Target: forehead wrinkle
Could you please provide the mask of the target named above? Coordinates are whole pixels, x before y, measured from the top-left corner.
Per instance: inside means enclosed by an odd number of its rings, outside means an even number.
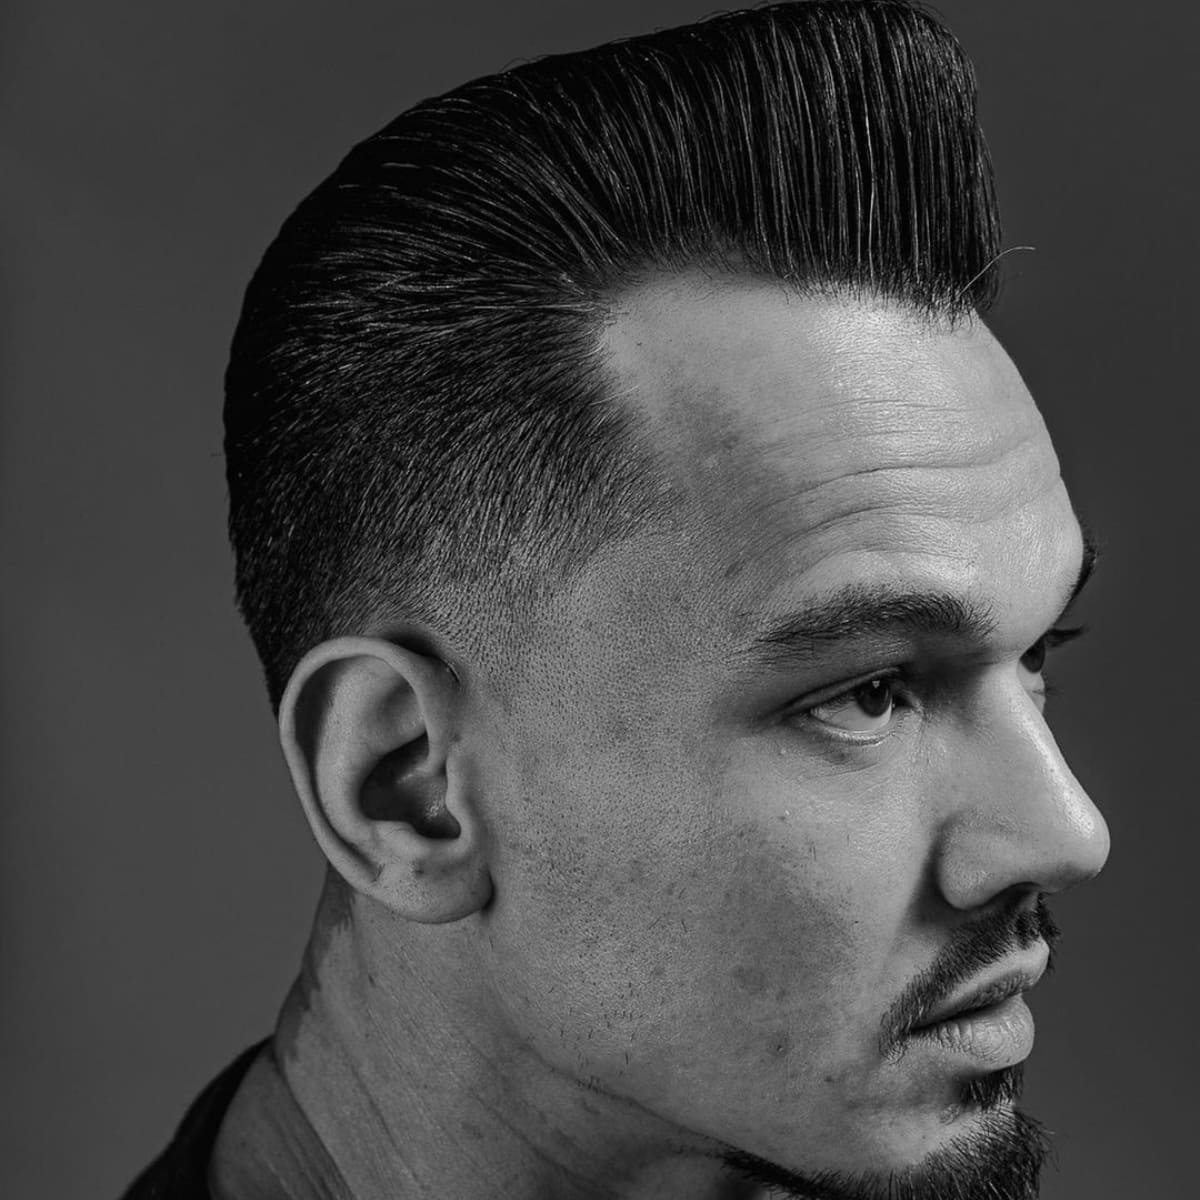
[[[714,558],[715,570],[747,580],[761,564],[773,578],[773,564],[788,563],[803,570],[832,550],[845,550],[845,539],[853,537],[859,547],[895,550],[948,550],[959,538],[962,528],[981,525],[1035,505],[1062,485],[1056,456],[1039,452],[1044,448],[1028,441],[1029,454],[1018,449],[987,463],[937,467],[909,463],[867,466],[848,475],[817,482],[787,478],[760,460],[751,460],[742,474],[744,486],[721,487],[722,477],[700,471],[673,486],[691,516],[682,521],[681,530],[697,556]]]
[[[913,401],[902,405],[888,396],[854,400],[838,399],[806,404],[793,412],[776,412],[754,426],[725,413],[723,438],[687,447],[694,452],[682,459],[685,464],[697,463],[696,450],[709,449],[713,467],[723,458],[731,468],[745,465],[768,486],[779,483],[791,496],[799,497],[828,483],[846,482],[892,471],[983,471],[1004,463],[1006,471],[1015,462],[1027,461],[1038,475],[1058,473],[1058,462],[1039,414],[1031,403],[1020,413],[997,414],[939,403]],[[920,416],[918,421],[900,421],[897,409]]]
[[[791,563],[803,570],[825,556],[831,537],[840,553],[851,535],[862,550],[874,545],[891,550],[946,550],[958,539],[963,527],[976,527],[1033,506],[1062,485],[1056,462],[1036,462],[1028,486],[1019,489],[1012,486],[1020,474],[1002,460],[985,468],[991,475],[981,480],[966,468],[958,468],[950,478],[945,470],[912,467],[867,469],[850,478],[838,478],[809,488],[773,494],[747,493],[739,504],[724,496],[724,505],[708,505],[714,524],[729,531],[720,541],[736,559],[739,576],[757,564],[770,569],[774,563]],[[962,499],[970,500],[971,512],[959,511]],[[937,528],[946,525],[946,538],[937,538]],[[1021,504],[1014,506],[1014,492],[1020,495]]]
[[[906,507],[927,514],[967,496],[987,499],[984,519],[1011,499],[1016,479],[1024,475],[1026,491],[1041,491],[1058,481],[1059,464],[1032,403],[1015,419],[1000,420],[984,412],[915,401],[903,407],[932,419],[933,428],[911,429],[897,420],[897,405],[889,400],[846,402],[841,399],[806,405],[803,411],[757,413],[757,423],[744,419],[717,382],[691,394],[691,406],[675,388],[666,406],[646,404],[636,381],[625,378],[619,392],[622,402],[640,410],[640,423],[660,459],[667,486],[680,497],[688,497],[705,517],[708,528],[742,514],[747,523],[739,538],[786,513],[785,524],[816,530],[876,507],[886,511]],[[689,407],[703,409],[706,417],[692,423],[683,418]],[[812,418],[822,412],[836,419],[837,429]]]

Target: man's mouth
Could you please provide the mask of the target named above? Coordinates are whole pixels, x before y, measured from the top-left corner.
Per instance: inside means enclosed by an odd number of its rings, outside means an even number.
[[[1038,966],[1026,968],[1012,969],[997,977],[979,984],[970,989],[938,1005],[924,1017],[914,1031],[938,1025],[954,1019],[961,1019],[1001,1005],[1006,1001],[1032,988],[1040,980],[1045,969],[1044,959]]]
[[[933,1053],[943,1052],[974,1058],[988,1070],[996,1070],[1015,1065],[1027,1057],[1032,1049],[1034,1037],[1033,1017],[1021,995],[1038,982],[1045,970],[1046,959],[1044,954],[1037,963],[1009,970],[982,982],[934,1007],[909,1034],[909,1047],[927,1047]]]

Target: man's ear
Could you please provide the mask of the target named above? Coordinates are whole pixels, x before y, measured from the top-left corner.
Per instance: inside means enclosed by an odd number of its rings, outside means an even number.
[[[453,921],[480,909],[490,900],[492,888],[482,835],[459,746],[462,699],[459,681],[442,661],[378,638],[339,638],[318,645],[295,667],[279,709],[281,742],[295,786],[316,839],[331,864],[355,890],[411,920],[432,923]]]

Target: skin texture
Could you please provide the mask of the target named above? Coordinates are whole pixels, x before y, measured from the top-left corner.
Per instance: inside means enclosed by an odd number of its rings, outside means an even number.
[[[603,342],[619,401],[636,414],[671,486],[671,526],[601,552],[545,611],[530,615],[518,656],[487,670],[424,629],[398,640],[344,639],[317,649],[298,669],[281,712],[284,746],[309,822],[343,885],[328,888],[302,978],[284,1009],[273,1053],[253,1071],[226,1124],[213,1175],[218,1195],[274,1195],[280,1178],[298,1195],[727,1196],[756,1194],[720,1167],[727,1146],[799,1173],[899,1171],[978,1128],[980,1113],[954,1107],[957,1086],[984,1068],[972,1059],[880,1054],[880,1019],[904,989],[970,923],[1092,877],[1108,855],[1107,828],[1059,754],[1042,714],[1041,679],[1020,660],[1058,619],[1080,569],[1082,541],[1044,425],[1011,360],[979,321],[950,329],[878,300],[796,297],[772,282],[694,274],[649,280],[622,295]],[[868,595],[888,589],[956,596],[989,618],[977,633],[900,630],[804,648],[768,664],[750,653],[755,635],[851,583]],[[845,694],[848,685],[899,670],[894,710],[878,720]],[[1013,949],[1001,967],[1039,967],[1045,948]],[[452,814],[458,836],[440,836],[428,813]]]

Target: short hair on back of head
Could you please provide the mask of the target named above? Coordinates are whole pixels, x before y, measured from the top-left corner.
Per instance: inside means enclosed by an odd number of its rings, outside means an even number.
[[[642,273],[704,264],[778,279],[801,292],[840,290],[892,299],[948,320],[988,308],[995,297],[1000,233],[988,155],[977,121],[973,69],[951,33],[907,0],[803,0],[720,15],[695,24],[523,64],[420,103],[356,146],[285,222],[249,284],[226,375],[226,453],[238,601],[264,667],[274,707],[299,657],[325,638],[414,621],[453,638],[482,638],[488,610],[519,608],[558,586],[600,546],[647,526],[662,494],[653,457],[613,398],[596,345],[614,294]]]

